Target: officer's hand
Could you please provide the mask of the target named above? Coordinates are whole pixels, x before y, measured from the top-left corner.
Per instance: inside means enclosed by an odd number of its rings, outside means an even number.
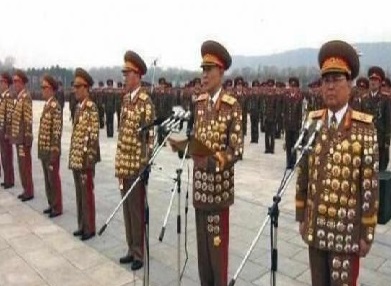
[[[301,236],[303,236],[305,231],[305,226],[304,222],[299,222],[299,232]]]
[[[371,244],[368,244],[364,239],[360,239],[360,247],[359,256],[361,257],[365,257],[368,253],[371,248]]]
[[[196,167],[201,168],[206,169],[207,168],[208,158],[207,156],[193,156],[194,166],[198,166]]]

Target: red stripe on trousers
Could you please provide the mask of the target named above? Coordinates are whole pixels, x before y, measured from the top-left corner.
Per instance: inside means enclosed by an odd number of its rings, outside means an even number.
[[[356,286],[359,274],[360,261],[360,257],[357,255],[353,255],[351,259],[352,268],[351,272],[352,286]]]
[[[86,209],[87,215],[87,225],[87,231],[90,235],[90,233],[95,233],[95,208],[94,187],[93,176],[93,172],[91,169],[86,171],[87,180],[86,185],[86,197],[87,211]]]
[[[13,154],[13,150],[12,145],[9,139],[5,139],[4,135],[3,135],[1,136],[0,137],[1,159],[4,172],[4,183],[7,185],[13,185],[14,183],[14,175]]]
[[[51,164],[53,168],[53,169],[50,173],[51,177],[52,176],[51,180],[53,184],[52,188],[54,188],[54,196],[53,203],[52,207],[55,213],[62,213],[63,209],[62,202],[62,193],[61,180],[59,172],[60,163],[60,159],[58,156]]]
[[[222,243],[221,248],[222,246],[221,253],[221,261],[222,263],[221,268],[222,266],[221,273],[221,279],[222,285],[227,285],[228,273],[228,261],[229,239],[229,208],[228,208],[221,211],[221,223],[220,227],[221,231],[221,237]]]
[[[24,145],[16,145],[17,148],[23,148],[24,156],[19,156],[19,154],[18,155],[20,164],[20,168],[21,172],[20,177],[24,191],[23,195],[27,197],[31,197],[34,196],[34,188],[32,178],[32,171],[31,150],[31,146],[28,147]],[[18,152],[19,153],[19,150],[17,150]]]

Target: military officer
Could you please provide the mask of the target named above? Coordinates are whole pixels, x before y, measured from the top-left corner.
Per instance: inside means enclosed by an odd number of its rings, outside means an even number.
[[[264,118],[265,124],[264,122],[265,130],[265,152],[263,153],[268,153],[273,154],[274,152],[276,127],[277,109],[277,99],[275,95],[275,90],[274,88],[275,82],[272,78],[267,81],[267,88],[265,89],[264,104]]]
[[[90,89],[93,85],[93,79],[83,68],[76,68],[74,76],[74,84],[73,86],[79,105],[75,115],[75,121],[73,127],[71,138],[71,142],[69,154],[69,169],[72,169],[76,191],[76,197],[78,224],[78,229],[73,234],[76,236],[81,236],[81,240],[85,240],[89,239],[95,235],[95,205],[94,186],[95,164],[100,161],[99,136],[99,117],[97,107],[94,102],[90,99]]]
[[[44,75],[41,84],[42,98],[46,101],[41,116],[38,135],[38,157],[41,161],[42,165],[45,183],[45,189],[49,207],[42,212],[49,215],[50,218],[62,215],[62,198],[61,181],[59,172],[61,148],[62,122],[62,111],[61,106],[56,97],[56,92],[58,88],[58,83],[51,75]]]
[[[322,92],[326,109],[317,110],[310,113],[310,119],[323,121],[323,126],[315,140],[313,151],[306,155],[300,163],[296,189],[296,219],[299,223],[300,234],[309,247],[309,257],[312,280],[312,285],[323,286],[349,286],[356,285],[359,269],[359,259],[366,256],[372,245],[377,218],[378,198],[378,148],[377,137],[372,120],[372,116],[352,110],[348,104],[352,83],[359,71],[359,58],[354,48],[346,42],[340,41],[332,41],[324,44],[319,51],[318,60],[322,76]]]
[[[259,136],[259,132],[260,108],[260,94],[259,85],[260,85],[258,80],[254,80],[252,83],[252,88],[247,101],[248,110],[250,114],[251,134],[251,143],[258,143]]]
[[[231,57],[226,49],[220,44],[214,41],[207,41],[202,44],[201,50],[202,60],[202,81],[205,92],[197,97],[195,104],[194,137],[215,152],[215,156],[194,156],[193,185],[193,204],[195,208],[199,275],[201,286],[220,286],[227,285],[228,248],[229,240],[229,207],[234,203],[234,166],[243,151],[243,145],[242,114],[240,105],[234,97],[222,89],[222,81],[224,73],[231,65]]]
[[[383,69],[377,66],[374,66],[368,69],[369,87],[369,92],[364,95],[362,99],[362,111],[372,115],[374,124],[376,128],[379,147],[379,167],[380,171],[386,170],[388,163],[388,157],[391,133],[391,117],[390,106],[388,96],[382,93],[381,89],[381,85],[385,77]]]
[[[96,91],[96,102],[98,110],[99,116],[99,121],[100,129],[103,129],[104,127],[104,116],[105,112],[104,105],[104,85],[103,81],[99,81],[97,90]]]
[[[115,96],[116,98],[115,92],[113,86],[114,83],[112,79],[108,79],[106,82],[107,87],[104,90],[104,107],[106,119],[106,128],[107,136],[108,138],[112,138],[114,133],[114,122],[115,102]]]
[[[154,107],[151,99],[148,94],[141,90],[141,78],[147,71],[147,67],[143,59],[136,52],[130,51],[126,51],[124,58],[125,63],[122,71],[124,78],[125,89],[126,93],[123,102],[115,163],[115,175],[119,180],[119,185],[122,197],[126,194],[139,175],[143,176],[123,203],[123,210],[128,251],[126,255],[120,259],[120,263],[132,263],[131,270],[138,270],[143,266],[144,250],[145,214],[144,213],[147,178],[142,172],[145,168],[151,156],[154,146],[154,128],[141,132],[136,131],[140,126],[144,126],[153,122],[155,114]]]
[[[361,111],[361,103],[363,95],[367,93],[368,92],[369,84],[369,80],[365,77],[359,77],[356,81],[356,86],[352,88],[352,93],[349,102],[350,107],[354,109],[354,110]]]
[[[243,78],[240,76],[234,79],[234,93],[236,97],[236,98],[241,106],[243,119],[242,121],[243,127],[243,135],[246,136],[247,134],[247,96],[244,90],[244,82]]]
[[[30,95],[26,88],[26,84],[28,83],[28,78],[24,71],[17,69],[13,76],[13,86],[17,96],[16,102],[11,117],[11,123],[12,127],[11,132],[11,140],[12,144],[16,145],[19,169],[19,173],[23,189],[23,193],[17,197],[23,201],[27,201],[33,199],[34,195],[34,187],[32,177],[32,173],[31,150],[33,138],[32,129],[32,120],[33,116],[32,105],[32,100]]]
[[[58,81],[58,86],[57,91],[55,96],[56,96],[57,101],[59,104],[61,108],[61,112],[62,112],[64,107],[65,101],[65,95],[62,82],[60,81]]]
[[[13,111],[14,106],[14,102],[12,97],[11,97],[9,89],[12,84],[12,76],[7,72],[5,72],[0,75],[0,137],[1,163],[2,167],[3,165],[4,175],[4,182],[0,184],[6,189],[14,187],[14,181],[13,150],[10,138],[12,132],[11,119],[11,115]]]
[[[300,87],[299,79],[296,77],[292,77],[288,79],[289,87],[288,92],[283,95],[282,113],[283,115],[283,125],[285,133],[285,139],[286,159],[287,169],[292,169],[296,162],[296,151],[292,150],[296,141],[298,139],[302,121],[302,98],[299,87]]]
[[[123,86],[122,82],[117,82],[117,88],[115,92],[115,110],[117,117],[117,129],[118,131],[119,127],[121,111],[123,96]]]

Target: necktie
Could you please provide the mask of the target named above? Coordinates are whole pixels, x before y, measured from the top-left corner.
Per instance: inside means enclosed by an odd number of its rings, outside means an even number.
[[[214,105],[214,102],[212,98],[210,96],[209,101],[209,109],[212,109]]]
[[[331,129],[336,130],[337,130],[337,120],[334,112],[333,115],[332,114],[330,125]]]

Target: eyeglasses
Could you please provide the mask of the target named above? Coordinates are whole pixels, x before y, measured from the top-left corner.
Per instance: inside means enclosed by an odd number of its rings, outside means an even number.
[[[50,88],[50,86],[46,85],[41,85],[40,87],[42,90],[46,90]]]
[[[74,83],[73,88],[78,89],[81,87],[86,87],[86,85],[84,84],[75,84]]]
[[[344,80],[346,80],[346,76],[344,75],[332,74],[328,74],[330,75],[323,76],[322,79],[322,84],[337,84],[343,81]]]

